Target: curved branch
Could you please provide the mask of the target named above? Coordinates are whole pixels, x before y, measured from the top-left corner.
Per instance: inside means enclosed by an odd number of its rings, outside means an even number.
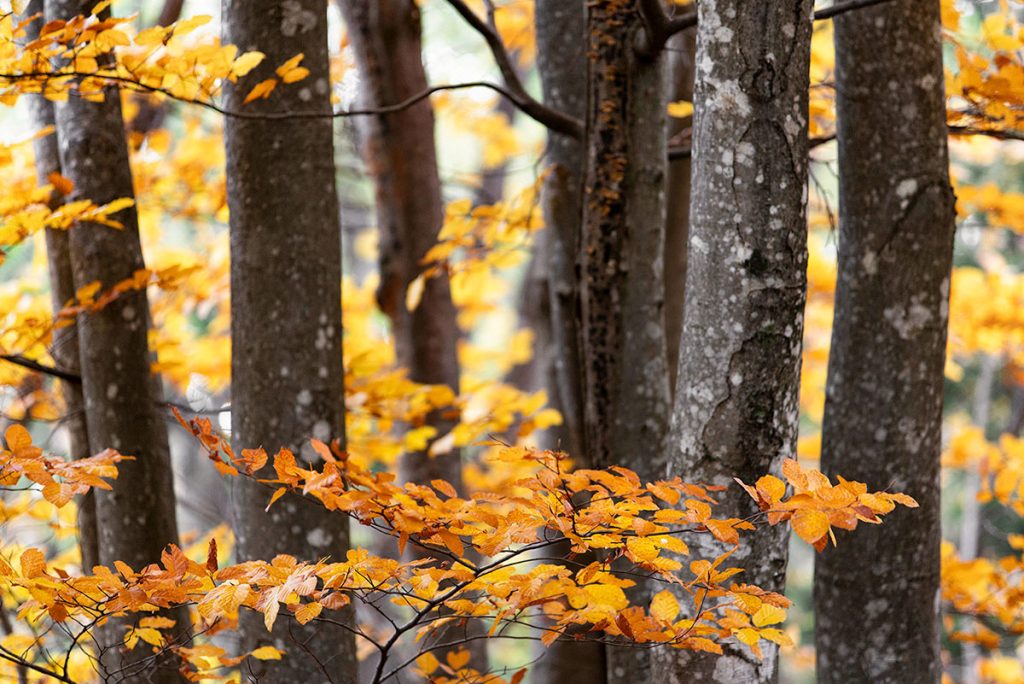
[[[448,4],[479,34],[484,38],[502,75],[505,84],[506,96],[525,114],[553,131],[566,135],[575,139],[583,139],[583,123],[575,118],[546,106],[528,93],[523,85],[501,38],[496,31],[461,0],[447,0]]]

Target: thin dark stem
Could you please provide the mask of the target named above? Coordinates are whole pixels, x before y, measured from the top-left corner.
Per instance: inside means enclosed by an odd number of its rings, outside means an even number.
[[[553,131],[578,139],[583,138],[583,123],[575,118],[546,106],[528,93],[522,83],[511,57],[500,36],[485,20],[480,17],[462,0],[447,0],[448,4],[479,34],[484,38],[503,77],[507,96],[522,112]]]

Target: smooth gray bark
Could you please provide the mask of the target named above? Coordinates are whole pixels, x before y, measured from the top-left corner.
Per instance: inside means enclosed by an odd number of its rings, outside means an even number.
[[[545,160],[550,170],[542,191],[542,207],[545,223],[543,245],[533,258],[545,260],[550,318],[552,380],[550,397],[563,416],[558,448],[569,453],[582,468],[592,464],[582,446],[581,383],[578,311],[577,255],[582,214],[582,173],[584,150],[581,142],[560,133],[549,132]],[[535,17],[538,68],[545,105],[581,120],[585,117],[587,93],[586,80],[580,76],[586,71],[585,6],[582,0],[536,0]],[[544,656],[531,670],[531,678],[539,684],[586,684],[605,681],[605,648],[597,643],[567,639],[552,643]]]
[[[954,198],[949,184],[938,0],[898,0],[836,18],[840,195],[839,272],[823,431],[822,465],[827,473],[912,495],[922,505],[918,510],[898,509],[880,526],[863,526],[818,557],[815,576],[816,639],[819,682],[831,683],[858,681],[934,684],[941,676],[939,636],[940,516],[939,477],[943,376],[954,229]]]
[[[109,566],[118,559],[138,569],[157,561],[166,545],[178,542],[172,475],[159,380],[152,375],[148,335],[150,316],[146,290],[129,290],[97,312],[81,314],[77,322],[84,404],[90,451],[96,453],[110,447],[137,459],[119,464],[119,476],[112,491],[97,490],[95,498],[100,563]],[[89,102],[72,94],[55,108],[61,172],[75,185],[68,201],[87,199],[99,204],[135,196],[118,90],[109,88],[102,103]],[[103,292],[145,267],[134,206],[120,211],[114,218],[123,224],[123,230],[90,223],[77,224],[67,235],[75,289],[99,280]],[[175,681],[178,676],[173,664],[138,662],[141,650],[122,658],[113,647],[103,654],[103,666],[115,681],[144,675],[151,681]],[[66,19],[90,12],[95,3],[90,0],[47,0],[46,19]],[[102,632],[104,641],[119,643],[123,633],[113,624]],[[188,629],[186,615],[177,613],[178,629]]]
[[[399,364],[409,369],[410,380],[426,384],[446,385],[459,394],[459,369],[457,357],[458,329],[447,276],[443,273],[427,280],[419,305],[411,313],[406,306],[407,287],[425,270],[420,260],[435,243],[445,215],[436,155],[433,108],[427,99],[401,111],[373,117],[366,129],[363,152],[375,183],[378,226],[380,233],[380,268],[379,305],[391,320]],[[426,90],[428,83],[422,61],[420,11],[414,0],[343,0],[341,4],[359,68],[364,106],[372,108],[396,104]],[[423,451],[403,456],[400,468],[403,480],[421,482],[441,478],[461,488],[461,466],[460,449],[432,457]],[[429,424],[437,429],[437,439],[445,435],[455,426],[451,418],[439,412],[429,417]]]
[[[55,315],[76,295],[71,262],[68,231],[48,229],[45,234],[52,307]],[[63,421],[68,441],[69,457],[74,460],[91,456],[82,389],[80,384],[62,381],[61,387],[65,406]],[[83,570],[88,573],[99,561],[98,536],[94,493],[90,492],[76,499],[78,538]],[[81,374],[77,322],[53,330],[50,353],[57,367],[76,375]],[[40,185],[49,184],[51,174],[60,174],[61,168],[57,134],[55,129],[52,134],[34,140],[34,150],[37,181]],[[32,123],[37,132],[56,125],[54,103],[41,96],[33,96],[29,100]],[[41,15],[26,28],[26,41],[37,39],[44,20]],[[42,0],[33,0],[26,9],[25,16],[32,16],[44,10]],[[50,208],[57,209],[63,202],[63,196],[55,189]]]
[[[590,464],[582,448],[581,381],[578,316],[577,254],[582,212],[582,186],[583,148],[581,142],[563,134],[551,132],[547,140],[546,160],[551,170],[542,190],[542,205],[546,228],[546,248],[555,372],[555,402],[564,418],[562,449],[584,464]],[[580,0],[537,0],[535,12],[538,69],[545,105],[582,120],[584,116],[587,96],[585,79],[580,76],[586,70],[584,1]]]
[[[672,427],[670,473],[691,481],[731,487],[720,495],[715,518],[746,518],[758,512],[755,503],[732,483],[735,476],[750,483],[768,472],[778,472],[783,458],[795,455],[799,415],[798,394],[806,281],[807,118],[812,0],[753,3],[743,0],[703,0],[699,4],[692,192],[685,318]],[[762,646],[765,657],[762,661],[740,644],[726,644],[724,656],[663,649],[654,658],[657,681],[674,684],[693,681],[771,682],[777,679],[777,649]],[[782,525],[746,535],[730,563],[744,567],[743,580],[776,592],[783,589],[787,559],[788,528]],[[712,559],[728,549],[708,535],[688,539],[693,557]]]
[[[671,160],[668,167],[665,248],[665,307],[664,312],[670,387],[674,392],[678,364],[679,348],[683,327],[688,246],[691,178],[691,158]],[[668,85],[671,101],[693,101],[696,30],[690,29],[677,35],[668,43]],[[672,118],[669,123],[670,146],[688,144],[692,131],[692,120]]]
[[[341,233],[335,179],[332,120],[326,118],[313,120],[245,120],[229,118],[226,127],[228,197],[231,217],[232,425],[235,449],[263,447],[271,454],[285,446],[318,468],[323,465],[308,445],[309,438],[344,441],[344,408],[341,342]],[[256,70],[227,91],[227,108],[257,112],[330,111],[326,4],[318,0],[223,0],[222,11],[225,42],[264,52],[268,59]],[[250,480],[233,481],[234,526],[240,559],[270,559],[283,552],[302,560],[343,559],[348,548],[348,519],[300,497],[285,496],[265,514],[270,490]],[[289,652],[283,661],[264,661],[267,681],[310,682],[352,682],[357,678],[354,640],[345,629],[315,622],[303,627],[291,620],[279,620],[272,635],[264,629],[261,615],[249,612],[240,616],[243,649],[273,642]],[[242,102],[253,85],[273,75],[275,68],[300,52],[311,75],[299,83],[279,86],[271,98],[246,105]]]
[[[634,470],[644,482],[663,477],[667,462],[665,444],[669,420],[670,398],[663,314],[663,256],[665,223],[664,188],[667,161],[664,81],[661,58],[642,55],[644,23],[636,0],[612,0],[587,4],[588,90],[583,210],[579,246],[580,284],[583,451],[596,467],[622,466]],[[648,681],[650,659],[646,649],[607,648],[607,682]],[[632,593],[632,601],[645,606],[650,589],[641,581]]]

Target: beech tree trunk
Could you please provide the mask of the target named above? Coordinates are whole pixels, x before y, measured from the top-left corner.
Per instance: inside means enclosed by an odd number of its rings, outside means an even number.
[[[264,446],[271,454],[285,446],[318,468],[323,465],[307,443],[310,438],[344,443],[344,382],[341,348],[341,234],[334,168],[328,61],[326,4],[318,0],[223,0],[222,11],[225,41],[268,55],[260,67],[227,91],[227,107],[251,112],[324,111],[323,119],[291,120],[227,119],[226,128],[228,194],[231,221],[232,435],[236,449]],[[326,556],[342,560],[349,547],[347,518],[296,496],[285,496],[264,514],[270,491],[250,480],[233,481],[234,526],[240,559],[270,559],[283,552],[310,562]],[[272,635],[265,630],[260,615],[248,612],[240,622],[244,650],[271,642],[289,651],[285,660],[265,662],[268,681],[297,682],[355,682],[357,671],[353,638],[343,628],[315,622],[303,627],[291,620],[279,620]],[[276,67],[300,52],[311,75],[299,83],[279,87],[270,99],[244,106],[243,100],[255,84],[272,75]]]
[[[112,491],[96,490],[95,501],[100,563],[109,566],[118,559],[137,569],[158,561],[166,545],[178,542],[173,482],[159,380],[151,374],[152,357],[147,343],[150,316],[146,290],[128,291],[98,311],[81,314],[77,322],[83,394],[90,452],[97,453],[109,447],[136,458],[119,465],[119,476]],[[75,185],[68,201],[87,199],[100,204],[123,198],[134,198],[133,185],[118,89],[111,88],[102,103],[85,101],[73,93],[55,108],[61,172]],[[67,234],[74,288],[99,281],[104,292],[145,267],[134,206],[115,214],[123,230],[90,223],[78,224]],[[111,676],[131,679],[136,668],[145,668],[152,681],[176,681],[177,670],[160,668],[149,674],[154,663],[132,662],[142,651],[123,659],[112,648],[103,654],[103,666]],[[47,0],[46,17],[55,21],[89,13],[95,3],[90,0]],[[119,648],[122,632],[115,626],[104,633],[104,640],[115,640]],[[182,630],[187,617],[183,612],[175,615]]]
[[[745,518],[758,512],[755,502],[733,484],[733,476],[751,482],[769,472],[779,472],[783,458],[795,455],[799,414],[798,395],[806,282],[807,119],[812,0],[753,3],[743,0],[704,0],[699,5],[690,243],[685,315],[672,429],[670,473],[691,481],[726,486],[714,516]],[[693,681],[773,682],[777,677],[777,649],[763,646],[764,660],[757,659],[744,645],[726,646],[722,656],[665,649],[655,654],[657,681],[676,684]],[[783,590],[787,558],[788,528],[780,525],[745,535],[734,561],[745,568],[743,580],[773,591]],[[707,534],[688,539],[693,557],[713,559],[727,549]]]
[[[863,526],[817,557],[814,588],[819,682],[938,682],[942,672],[939,641],[940,517],[939,471],[944,356],[954,229],[954,197],[949,183],[940,34],[940,9],[938,0],[897,0],[836,18],[835,31],[839,126],[840,213],[839,272],[823,431],[822,464],[827,473],[910,494],[920,503],[920,510],[894,512],[881,527]]]
[[[584,452],[596,467],[619,465],[635,470],[643,482],[663,477],[667,463],[665,443],[669,419],[670,399],[663,314],[663,248],[665,224],[664,189],[667,160],[664,81],[661,59],[639,55],[644,24],[636,0],[612,0],[588,4],[586,27],[588,50],[585,177],[579,250]],[[649,681],[649,652],[635,648],[608,648],[607,681],[612,682]],[[633,601],[646,606],[649,590],[642,582],[633,593]]]
[[[562,442],[560,447],[586,468],[591,464],[582,446],[582,398],[579,338],[578,262],[577,258],[582,212],[582,172],[584,161],[582,142],[552,131],[548,137],[545,159],[551,170],[542,190],[542,206],[545,222],[545,247],[549,287],[555,384],[553,388],[554,401],[563,415]],[[538,69],[546,105],[582,120],[585,115],[587,94],[585,79],[580,77],[586,70],[585,14],[583,1],[536,0],[535,19]]]
[[[664,312],[670,387],[674,392],[677,373],[680,339],[682,334],[685,305],[685,291],[688,249],[691,176],[691,158],[670,160],[668,167],[665,248],[665,307]],[[670,41],[667,59],[669,66],[668,85],[671,101],[693,101],[695,58],[695,30],[690,29],[677,35]],[[669,123],[670,142],[672,146],[689,144],[692,133],[692,120],[672,118]]]
[[[589,456],[583,448],[581,407],[582,401],[579,330],[578,248],[582,215],[582,177],[584,154],[582,142],[557,132],[548,132],[545,161],[550,170],[541,193],[545,227],[534,259],[542,259],[546,272],[550,322],[552,378],[550,393],[552,402],[563,415],[558,448],[570,454],[579,467],[591,467]],[[587,95],[586,80],[580,77],[586,70],[586,22],[584,1],[536,0],[535,19],[538,69],[545,105],[582,120],[585,116]],[[606,681],[605,650],[603,644],[567,639],[554,642],[531,670],[531,678],[539,684],[586,684]]]
[[[364,142],[365,157],[375,181],[378,226],[380,233],[380,284],[377,301],[392,323],[399,363],[409,369],[410,379],[423,384],[447,385],[458,395],[459,373],[457,354],[458,328],[448,280],[444,274],[427,280],[419,305],[411,313],[405,304],[408,287],[424,270],[420,260],[435,243],[445,215],[436,157],[433,109],[428,99],[400,111],[373,117]],[[428,84],[422,61],[420,10],[415,0],[343,0],[341,4],[358,60],[365,107],[394,105],[426,90]],[[441,478],[461,488],[461,461],[459,449],[432,457],[421,451],[403,457],[400,470],[404,480],[420,482]],[[455,424],[450,417],[432,415],[428,423],[437,429],[437,439],[446,435]]]
[[[75,295],[68,231],[48,229],[45,234],[52,306],[55,316]],[[73,459],[85,458],[91,455],[88,437],[82,386],[76,383],[61,381],[65,408],[63,423],[68,438],[68,456]],[[95,494],[91,491],[76,499],[78,538],[83,570],[88,572],[99,563],[98,532],[96,522]],[[53,330],[50,354],[57,367],[77,375],[81,375],[81,369],[77,322]],[[43,185],[50,183],[50,174],[59,174],[61,170],[57,133],[52,133],[34,141],[35,166],[38,184]],[[41,96],[29,97],[31,120],[37,132],[56,125],[54,103]],[[37,39],[44,20],[41,15],[26,28],[26,41]],[[44,11],[42,0],[33,0],[25,10],[28,17]],[[53,210],[63,203],[63,198],[56,190],[50,203]]]

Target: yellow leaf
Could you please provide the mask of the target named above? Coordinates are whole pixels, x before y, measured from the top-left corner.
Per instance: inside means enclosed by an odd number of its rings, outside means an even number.
[[[807,543],[813,544],[823,538],[829,532],[830,524],[828,516],[821,511],[810,509],[799,509],[792,518],[792,527],[794,532]]]
[[[694,109],[693,103],[688,101],[676,101],[668,104],[667,109],[669,116],[676,118],[685,118],[693,115]]]
[[[434,654],[430,652],[427,652],[417,657],[416,661],[417,665],[425,675],[429,675],[435,671],[440,665],[440,663]]]
[[[250,653],[251,656],[259,660],[281,660],[283,652],[272,646],[264,646],[256,649]]]
[[[677,616],[680,610],[680,606],[674,594],[666,589],[654,595],[650,607],[650,614],[657,619],[663,622],[672,622]]]
[[[300,624],[304,625],[316,618],[322,612],[322,605],[318,602],[313,602],[302,605],[294,614],[296,619]]]
[[[421,302],[425,287],[425,274],[420,274],[409,285],[406,296],[406,307],[409,312],[414,312]]]
[[[259,65],[266,58],[263,53],[256,51],[251,51],[243,54],[234,60],[232,67],[232,73],[238,77],[245,76]]]
[[[752,617],[753,624],[758,627],[762,627],[783,622],[786,616],[786,612],[782,608],[766,603],[762,603],[761,607]]]

